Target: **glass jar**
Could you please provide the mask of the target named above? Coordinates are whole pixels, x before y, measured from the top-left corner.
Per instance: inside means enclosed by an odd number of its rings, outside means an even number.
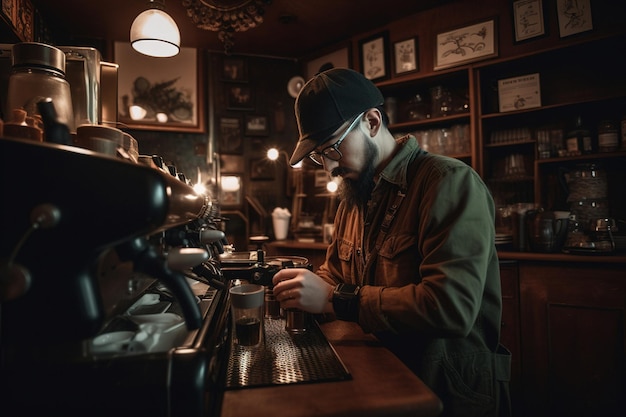
[[[619,147],[618,130],[617,124],[611,120],[604,120],[599,123],[598,129],[598,152],[612,152],[617,151]]]
[[[37,103],[47,98],[51,98],[59,122],[67,126],[70,130],[75,131],[74,116],[70,86],[65,77],[65,53],[59,49],[49,45],[33,42],[26,42],[13,45],[12,50],[12,71],[9,77],[7,99],[7,108],[10,112],[14,109],[24,109],[30,117],[39,114]]]

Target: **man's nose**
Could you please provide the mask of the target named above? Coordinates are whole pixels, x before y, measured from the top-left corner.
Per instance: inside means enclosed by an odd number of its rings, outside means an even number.
[[[326,171],[330,172],[335,168],[339,166],[339,162],[337,161],[332,160],[324,156],[323,159],[323,166]]]

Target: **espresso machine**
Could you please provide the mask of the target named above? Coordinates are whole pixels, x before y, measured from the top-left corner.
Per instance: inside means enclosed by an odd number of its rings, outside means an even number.
[[[1,206],[0,267],[0,415],[37,415],[48,416],[99,415],[203,416],[215,414],[219,407],[221,358],[226,350],[228,307],[228,280],[221,274],[219,255],[228,247],[220,223],[218,203],[211,196],[196,193],[184,177],[150,166],[68,145],[11,138],[0,138],[0,170],[5,198]]]

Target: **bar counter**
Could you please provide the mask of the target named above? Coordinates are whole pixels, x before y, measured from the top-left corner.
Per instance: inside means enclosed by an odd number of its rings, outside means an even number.
[[[405,416],[436,416],[440,414],[442,407],[440,400],[427,386],[373,336],[364,333],[357,324],[343,321],[335,321],[319,325],[321,330],[349,371],[353,379],[342,381],[297,384],[228,390],[224,394],[221,409],[221,417],[246,417],[251,415],[268,416],[346,416],[350,415],[367,417],[374,416],[386,417]]]

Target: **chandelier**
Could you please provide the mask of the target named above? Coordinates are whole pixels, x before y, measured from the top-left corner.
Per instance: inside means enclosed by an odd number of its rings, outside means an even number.
[[[186,9],[188,15],[197,26],[202,29],[218,32],[218,38],[224,45],[225,54],[231,54],[234,44],[234,33],[246,31],[260,25],[263,21],[263,16],[265,12],[265,6],[271,4],[271,0],[182,0],[182,4]]]

